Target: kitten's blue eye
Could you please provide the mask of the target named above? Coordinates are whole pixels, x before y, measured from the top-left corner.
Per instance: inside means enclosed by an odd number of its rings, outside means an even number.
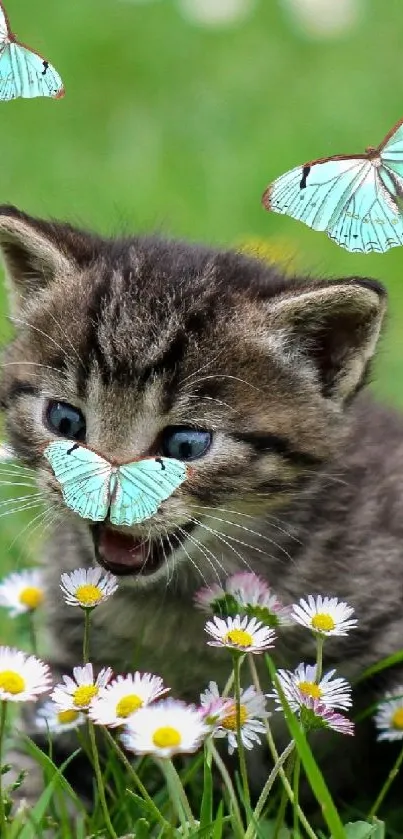
[[[86,433],[86,424],[85,419],[81,411],[68,403],[54,400],[49,400],[46,411],[46,421],[50,430],[66,438],[74,440],[84,441]]]
[[[205,454],[210,447],[212,440],[212,433],[209,431],[177,426],[164,429],[162,441],[162,453],[166,456],[175,458],[178,460],[187,461],[199,458]]]

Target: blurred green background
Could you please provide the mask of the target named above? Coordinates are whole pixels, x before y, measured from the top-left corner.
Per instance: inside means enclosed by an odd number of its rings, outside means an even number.
[[[361,274],[383,279],[390,292],[390,328],[381,350],[376,387],[379,396],[402,406],[403,249],[394,249],[383,255],[352,255],[338,248],[324,234],[316,233],[290,219],[265,212],[259,202],[266,184],[289,168],[315,157],[362,151],[369,144],[377,145],[391,126],[403,116],[403,0],[363,0],[361,20],[333,37],[307,38],[278,0],[258,0],[245,18],[232,25],[201,26],[182,14],[179,0],[158,0],[140,3],[133,0],[5,0],[14,33],[53,62],[63,77],[67,94],[63,100],[20,100],[0,105],[0,199],[38,215],[60,217],[109,234],[156,229],[170,235],[235,246],[248,239],[263,238],[275,258],[293,259],[297,269],[324,276]],[[34,514],[4,516],[0,521],[0,567],[5,570],[25,563],[35,550],[35,538],[20,532]],[[9,334],[5,293],[0,291],[1,335],[4,341]]]

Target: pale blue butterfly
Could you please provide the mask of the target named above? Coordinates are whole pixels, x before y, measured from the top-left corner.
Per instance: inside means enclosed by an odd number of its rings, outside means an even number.
[[[39,96],[58,98],[64,97],[64,89],[61,77],[52,65],[38,54],[25,45],[17,41],[10,29],[8,18],[4,8],[0,1],[0,101],[8,101],[18,97],[31,98]]]
[[[125,525],[130,526],[148,519],[156,513],[162,503],[185,481],[189,474],[189,467],[174,458],[160,457],[149,457],[123,464],[112,464],[91,449],[67,439],[50,443],[44,451],[44,455],[50,464],[54,474],[61,487],[64,500],[67,506],[83,518],[93,521],[103,521],[108,517],[111,523],[120,526]]]
[[[364,155],[337,156],[315,160],[293,169],[278,178],[266,189],[262,200],[266,209],[289,216],[303,222],[314,230],[323,231],[336,243],[349,251],[366,253],[375,252],[382,253],[393,247],[403,245],[403,220],[399,205],[403,198],[403,120],[399,120],[377,148],[368,147]]]

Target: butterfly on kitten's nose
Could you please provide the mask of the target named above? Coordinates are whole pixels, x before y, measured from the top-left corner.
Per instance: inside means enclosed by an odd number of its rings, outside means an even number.
[[[316,230],[325,232],[336,243],[349,251],[367,253],[373,252],[382,253],[393,247],[403,245],[403,217],[401,213],[403,198],[403,120],[400,120],[389,132],[377,148],[368,147],[363,155],[342,155],[314,160],[285,173],[268,186],[262,198],[264,207],[277,213],[286,214]]]
[[[56,98],[64,97],[64,89],[62,79],[54,67],[37,53],[25,45],[17,41],[10,29],[7,14],[0,1],[0,101],[9,101],[18,97],[31,98],[40,96]]]
[[[64,501],[69,508],[83,518],[98,522],[108,518],[111,523],[118,526],[130,526],[152,517],[157,511],[163,501],[170,497],[191,473],[189,466],[173,458],[155,456],[121,464],[113,464],[89,448],[70,440],[62,440],[50,443],[45,449],[43,454],[48,461],[61,488]]]

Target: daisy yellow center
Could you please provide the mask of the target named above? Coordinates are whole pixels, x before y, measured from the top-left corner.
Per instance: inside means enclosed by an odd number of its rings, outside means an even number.
[[[6,692],[11,694],[16,695],[24,691],[26,686],[25,681],[20,674],[14,671],[9,670],[0,671],[0,689]]]
[[[91,685],[83,685],[79,687],[74,691],[73,698],[73,702],[76,707],[81,708],[86,707],[91,701],[98,693],[98,687],[93,684]]]
[[[180,745],[182,738],[180,732],[176,729],[170,726],[160,727],[161,728],[156,729],[152,737],[153,744],[157,747],[162,748],[172,747],[176,747]]]
[[[143,703],[141,698],[134,694],[129,695],[125,696],[117,703],[116,710],[116,716],[123,718],[127,717],[135,711],[142,707]]]
[[[223,727],[229,730],[235,731],[237,728],[237,723],[236,706],[234,705],[229,713],[223,718],[222,723]],[[248,718],[248,714],[245,706],[241,704],[240,707],[240,724],[242,728]]]
[[[334,629],[336,625],[334,619],[329,614],[325,613],[318,613],[312,617],[311,624],[313,628],[317,630],[326,632],[330,631]]]
[[[60,711],[57,715],[57,719],[58,723],[63,724],[68,724],[76,721],[79,716],[79,712],[74,710],[66,710],[64,711]]]
[[[302,681],[298,683],[299,689],[303,695],[311,697],[314,699],[319,699],[322,695],[322,691],[319,685],[313,682],[307,681]]]
[[[38,608],[41,604],[43,602],[44,596],[43,592],[40,588],[32,586],[33,587],[27,587],[20,592],[19,596],[19,600],[21,604],[32,610]]]
[[[224,643],[228,643],[235,644],[236,646],[245,648],[249,646],[253,645],[253,638],[251,634],[243,630],[239,629],[232,629],[227,632],[223,639]]]
[[[392,724],[393,728],[400,730],[403,730],[403,708],[398,708],[395,712],[392,717]]]
[[[103,593],[99,587],[91,584],[83,584],[77,588],[75,595],[80,604],[85,607],[91,607],[97,605],[103,598]]]

